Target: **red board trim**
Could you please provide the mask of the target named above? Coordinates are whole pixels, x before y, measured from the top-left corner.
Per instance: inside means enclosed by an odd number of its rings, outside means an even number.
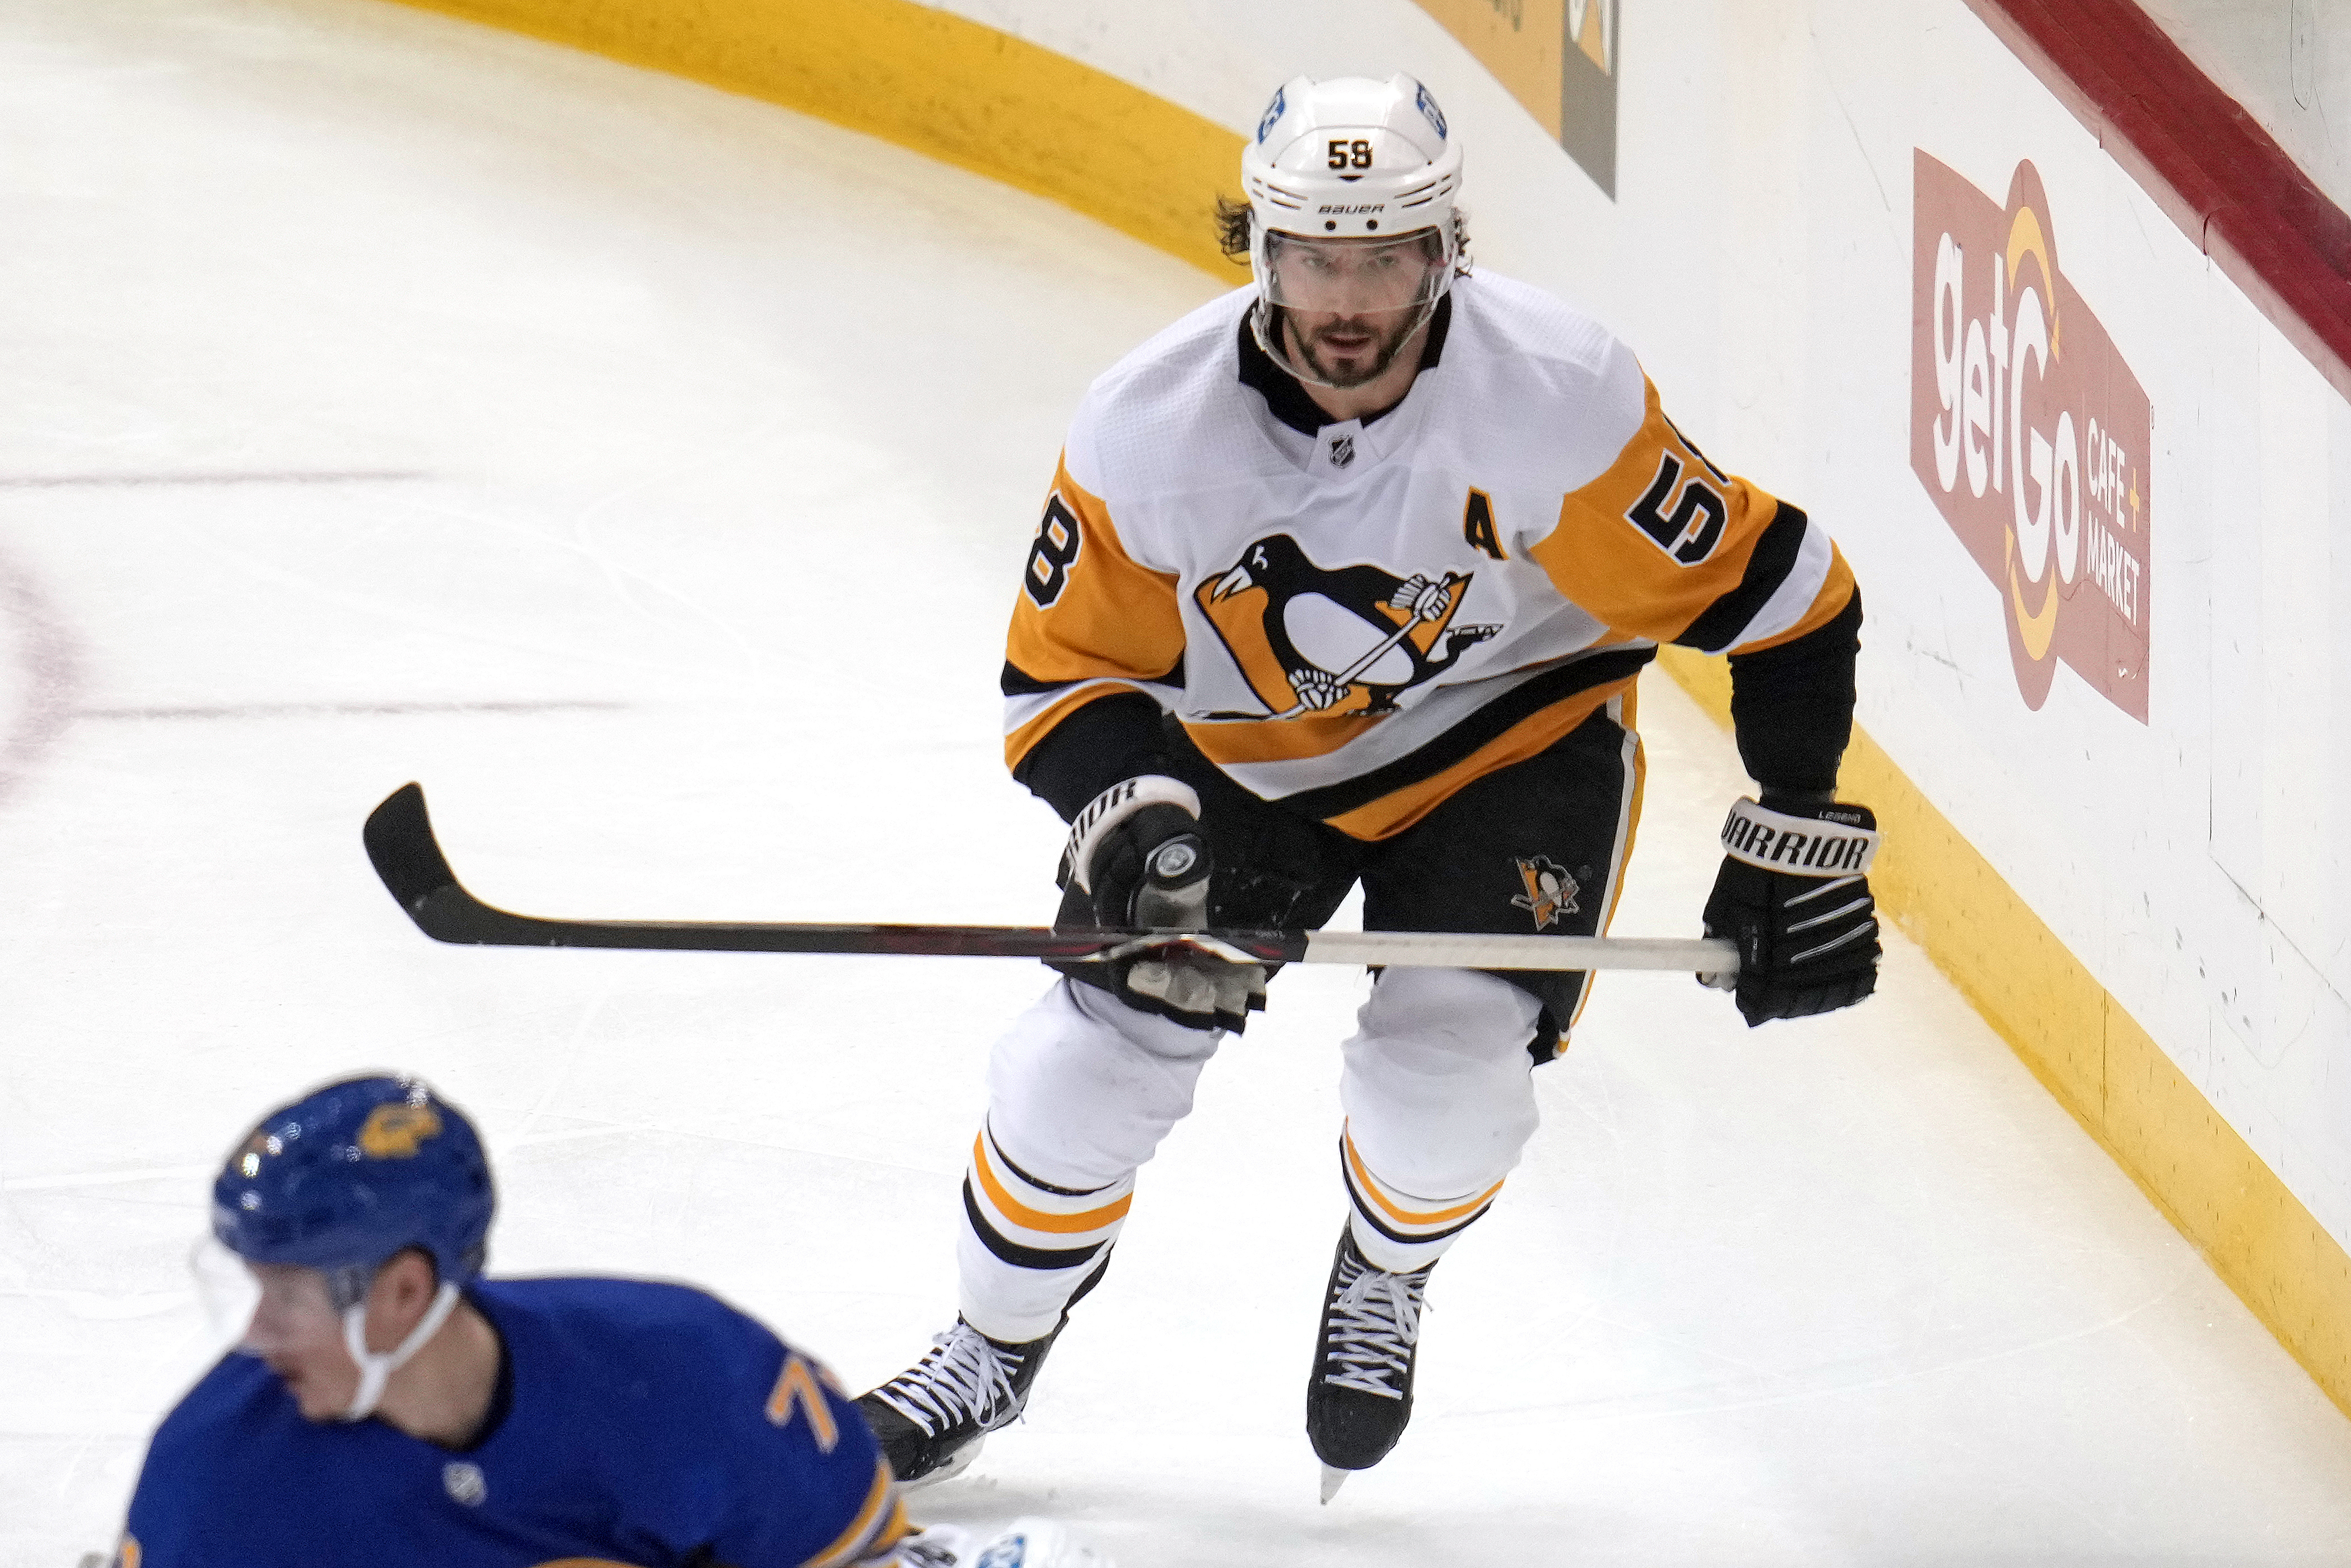
[[[2126,0],[1966,0],[1970,8],[2044,83],[2187,235],[2346,399],[2351,399],[2351,221],[2237,102],[2219,89],[2137,5]]]

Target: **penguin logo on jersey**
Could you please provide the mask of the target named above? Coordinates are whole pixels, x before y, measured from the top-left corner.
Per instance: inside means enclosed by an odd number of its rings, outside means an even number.
[[[1396,710],[1398,695],[1451,668],[1466,649],[1497,635],[1498,625],[1452,625],[1475,573],[1399,576],[1375,565],[1357,564],[1329,570],[1312,563],[1290,536],[1276,534],[1249,545],[1235,566],[1198,588],[1195,599],[1267,711],[1210,715],[1220,719],[1293,718],[1307,714],[1338,716],[1378,716]]]
[[[1516,858],[1515,864],[1526,890],[1523,894],[1512,897],[1513,905],[1529,911],[1539,932],[1557,923],[1562,915],[1578,913],[1579,883],[1566,870],[1548,858],[1541,855],[1531,858]]]

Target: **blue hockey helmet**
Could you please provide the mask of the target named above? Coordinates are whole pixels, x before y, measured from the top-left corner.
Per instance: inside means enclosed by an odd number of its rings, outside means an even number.
[[[496,1196],[487,1159],[475,1130],[465,1115],[413,1077],[366,1076],[330,1083],[269,1114],[230,1155],[214,1184],[212,1226],[215,1239],[247,1262],[312,1267],[359,1286],[394,1254],[413,1247],[430,1254],[442,1281],[462,1284],[481,1272]]]

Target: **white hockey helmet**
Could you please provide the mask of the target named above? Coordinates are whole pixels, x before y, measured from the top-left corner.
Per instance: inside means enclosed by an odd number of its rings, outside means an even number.
[[[1276,91],[1242,154],[1242,176],[1251,214],[1250,259],[1260,298],[1251,320],[1261,347],[1296,374],[1305,374],[1280,348],[1274,311],[1286,307],[1310,308],[1276,264],[1285,241],[1351,242],[1368,248],[1409,240],[1428,258],[1406,334],[1426,321],[1448,287],[1458,257],[1454,204],[1461,175],[1461,153],[1432,94],[1414,78],[1400,73],[1382,81],[1362,78],[1292,78]]]

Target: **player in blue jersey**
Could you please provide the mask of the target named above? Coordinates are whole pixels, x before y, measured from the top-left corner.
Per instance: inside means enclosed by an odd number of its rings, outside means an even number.
[[[213,1230],[251,1308],[241,1342],[173,1409],[153,1437],[131,1508],[117,1568],[246,1568],[251,1565],[517,1568],[628,1564],[647,1568],[934,1568],[1102,1563],[1045,1521],[977,1545],[959,1530],[911,1531],[888,1468],[857,1407],[821,1366],[716,1298],[684,1286],[592,1278],[491,1281],[481,1277],[495,1193],[483,1145],[465,1116],[413,1079],[374,1076],[332,1083],[272,1113],[231,1156],[214,1185]]]

